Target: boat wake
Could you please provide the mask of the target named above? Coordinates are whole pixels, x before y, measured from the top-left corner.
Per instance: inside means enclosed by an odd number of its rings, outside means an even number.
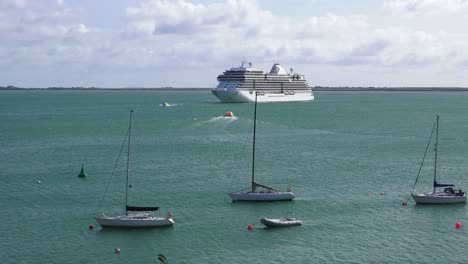
[[[178,106],[178,104],[173,104],[163,103],[158,105],[161,107],[171,107]]]
[[[219,117],[210,118],[212,119],[203,122],[201,123],[206,123],[221,122],[230,123],[235,121],[238,120],[238,117],[234,117],[218,116]]]

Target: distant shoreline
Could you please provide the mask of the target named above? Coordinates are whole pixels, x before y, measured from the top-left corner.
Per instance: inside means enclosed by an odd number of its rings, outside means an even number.
[[[314,91],[347,91],[351,92],[362,91],[370,91],[397,92],[395,91],[402,92],[425,92],[429,91],[452,92],[458,92],[456,91],[468,92],[468,87],[315,87],[311,89]]]
[[[168,87],[150,88],[129,87],[121,88],[114,88],[92,87],[58,87],[36,88],[27,88],[11,86],[4,87],[0,85],[0,91],[32,91],[30,90],[47,91],[55,90],[64,91],[156,91],[154,92],[163,91],[176,91],[174,92],[183,91],[210,91],[214,88],[187,88],[189,87],[181,88]],[[396,91],[401,92],[426,92],[430,91],[445,92],[468,92],[468,87],[329,87],[317,86],[312,88],[313,91],[328,91],[333,92],[337,91],[342,92],[373,91],[394,92]]]
[[[73,91],[71,90],[78,91],[76,90],[83,91],[211,91],[213,88],[175,88],[171,87],[149,88],[132,87],[116,88],[92,87],[58,87],[36,88],[27,88],[10,86],[4,87],[0,86],[0,91],[17,91],[38,90],[42,90],[46,91],[51,90],[58,90],[62,91],[64,90],[69,91],[67,90]]]

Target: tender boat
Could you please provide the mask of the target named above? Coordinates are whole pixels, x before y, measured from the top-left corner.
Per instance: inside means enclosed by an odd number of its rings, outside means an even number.
[[[170,106],[168,102],[163,102],[161,105],[161,106],[166,107],[166,106]]]
[[[441,184],[437,182],[437,169],[438,147],[439,114],[437,115],[429,141],[427,145],[425,153],[422,161],[420,167],[411,195],[414,200],[417,204],[445,204],[462,203],[466,203],[466,196],[464,192],[460,188],[456,188],[454,184]],[[434,159],[433,184],[433,191],[429,193],[414,194],[414,187],[416,186],[424,161],[429,146],[433,135],[435,131]],[[440,188],[445,188],[441,191]]]
[[[230,111],[224,113],[224,117],[229,117],[227,118],[234,117],[234,113]]]
[[[263,218],[259,221],[263,224],[268,227],[282,227],[295,226],[302,225],[302,221],[294,218],[285,218],[275,219],[267,218]]]

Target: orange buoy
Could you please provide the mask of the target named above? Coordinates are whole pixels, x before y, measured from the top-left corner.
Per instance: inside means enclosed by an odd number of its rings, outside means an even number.
[[[253,225],[250,224],[247,226],[248,230],[252,230],[253,229]]]
[[[115,253],[117,253],[117,254],[121,252],[122,251],[118,248],[115,248]]]
[[[94,228],[93,224],[89,224],[89,226],[88,226],[90,230],[93,230]]]
[[[455,226],[457,229],[461,228],[461,223],[460,222],[457,222],[456,221]]]

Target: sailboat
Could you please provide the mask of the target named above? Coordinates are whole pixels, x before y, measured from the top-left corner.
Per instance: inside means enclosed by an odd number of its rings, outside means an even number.
[[[227,193],[231,198],[233,202],[236,201],[282,201],[293,200],[295,197],[291,190],[283,191],[264,185],[260,184],[255,181],[255,150],[256,128],[256,120],[257,104],[257,100],[258,92],[255,92],[254,117],[254,121],[252,153],[252,164],[251,183],[250,187],[245,189],[233,192]]]
[[[464,192],[460,188],[456,188],[454,184],[442,184],[437,182],[437,170],[438,148],[438,142],[439,120],[439,115],[437,115],[435,123],[430,137],[427,145],[426,150],[414,185],[415,187],[419,177],[427,152],[429,146],[435,129],[434,161],[433,182],[433,191],[430,193],[426,193],[414,194],[414,186],[411,195],[417,204],[443,204],[462,203],[466,203],[466,197]]]
[[[130,153],[131,134],[133,110],[130,110],[130,121],[127,134],[128,134],[127,147],[127,158],[126,179],[125,202],[125,215],[109,216],[103,215],[96,217],[96,221],[104,228],[145,228],[165,226],[169,226],[174,224],[174,221],[170,212],[166,217],[158,216],[148,213],[154,211],[159,211],[160,207],[150,207],[132,206],[128,204],[129,177]]]

